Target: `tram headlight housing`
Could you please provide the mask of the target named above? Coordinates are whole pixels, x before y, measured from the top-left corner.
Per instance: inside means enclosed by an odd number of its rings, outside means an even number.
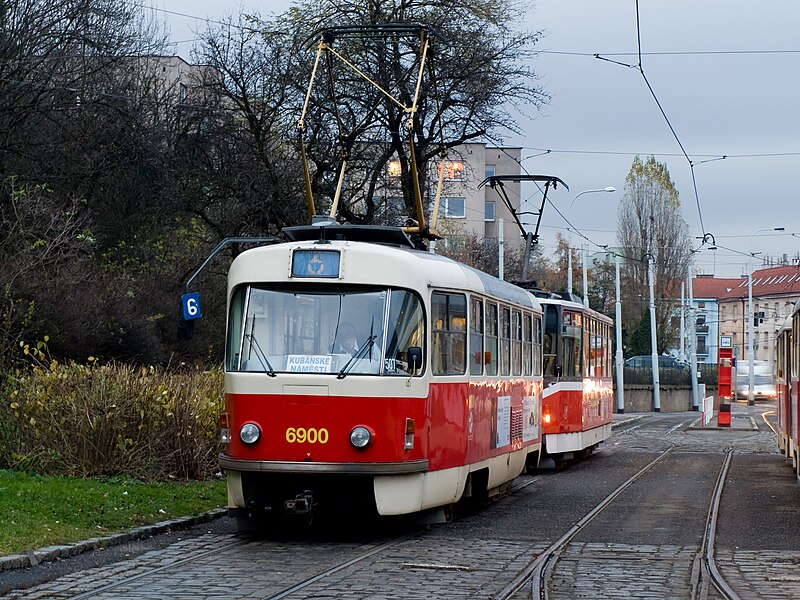
[[[350,443],[357,449],[364,449],[371,443],[373,435],[372,431],[367,427],[359,425],[352,429],[350,435]]]
[[[246,423],[240,428],[239,436],[242,442],[249,445],[253,444],[259,440],[261,435],[261,429],[254,423]]]

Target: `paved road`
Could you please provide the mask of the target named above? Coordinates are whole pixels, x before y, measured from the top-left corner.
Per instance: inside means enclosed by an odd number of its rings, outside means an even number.
[[[800,561],[800,490],[761,415],[772,407],[736,405],[733,410],[735,429],[697,429],[698,413],[616,415],[615,435],[592,457],[558,472],[519,478],[526,487],[476,510],[464,510],[455,521],[431,529],[413,528],[401,522],[363,524],[355,520],[331,529],[279,539],[249,539],[236,536],[229,518],[164,536],[21,571],[0,573],[0,592],[11,598],[184,598],[195,600],[218,598],[417,598],[421,599],[486,598],[501,591],[522,569],[589,511],[596,503],[665,449],[672,448],[671,455],[612,503],[568,548],[556,565],[550,588],[551,598],[689,598],[693,564],[697,560],[709,495],[728,447],[735,451],[722,500],[716,548],[719,569],[743,598],[800,598],[800,579],[796,568]],[[337,564],[344,567],[282,597],[286,590]],[[527,587],[513,597],[518,599],[531,597]]]

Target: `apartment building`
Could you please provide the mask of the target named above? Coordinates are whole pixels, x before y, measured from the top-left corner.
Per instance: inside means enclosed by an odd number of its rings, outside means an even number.
[[[466,143],[449,151],[445,166],[445,177],[439,211],[439,230],[447,236],[447,243],[458,243],[459,237],[473,235],[491,242],[497,242],[501,235],[507,247],[523,244],[523,237],[509,209],[504,203],[498,191],[486,185],[479,188],[480,183],[490,176],[499,175],[520,175],[521,148],[501,148],[479,143]],[[515,209],[519,209],[521,201],[521,186],[519,182],[504,182],[505,190]],[[434,176],[429,179],[434,186],[437,181]],[[429,196],[434,197],[435,190]]]

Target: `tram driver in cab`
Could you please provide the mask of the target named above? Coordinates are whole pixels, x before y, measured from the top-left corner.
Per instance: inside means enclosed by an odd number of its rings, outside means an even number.
[[[337,335],[337,342],[335,350],[336,353],[343,354],[354,355],[358,350],[358,346],[356,338],[356,331],[354,326],[348,322],[342,322]]]

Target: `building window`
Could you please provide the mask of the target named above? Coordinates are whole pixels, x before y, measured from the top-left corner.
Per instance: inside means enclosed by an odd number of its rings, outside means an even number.
[[[493,164],[486,164],[485,167],[485,177],[487,178],[495,176],[496,170],[496,166]]]
[[[495,201],[485,201],[485,221],[490,222],[495,222]]]
[[[447,169],[445,176],[447,180],[463,181],[465,178],[465,166],[463,162],[459,161],[454,161],[446,163]]]
[[[387,170],[390,177],[399,177],[401,174],[401,164],[399,160],[391,160],[388,164]]]
[[[707,344],[707,336],[697,336],[697,343],[696,354],[708,355]]]
[[[466,217],[465,197],[446,197],[442,199],[442,205],[443,215],[448,218],[464,218]]]

